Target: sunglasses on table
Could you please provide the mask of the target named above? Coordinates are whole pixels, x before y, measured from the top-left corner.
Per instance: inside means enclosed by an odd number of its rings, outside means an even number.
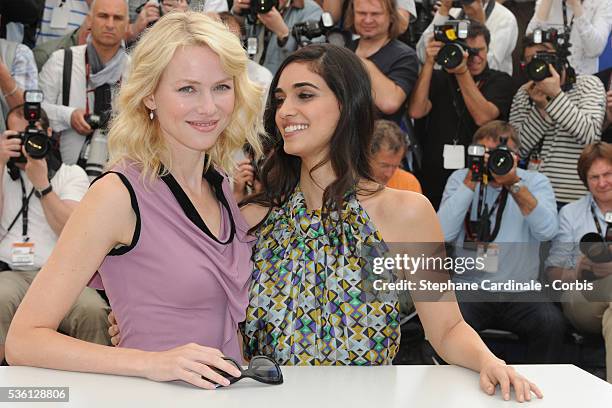
[[[281,370],[277,362],[266,356],[254,356],[249,363],[248,368],[243,369],[240,364],[230,357],[223,357],[223,359],[234,365],[234,366],[240,370],[241,374],[239,377],[235,377],[223,371],[213,367],[211,367],[214,371],[230,381],[230,385],[244,378],[251,378],[259,382],[272,385],[278,385],[283,383],[283,378]]]

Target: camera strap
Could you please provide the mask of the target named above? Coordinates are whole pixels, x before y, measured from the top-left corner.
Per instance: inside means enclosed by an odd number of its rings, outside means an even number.
[[[564,40],[564,47],[567,51],[571,45],[569,42],[572,29],[573,29],[574,18],[573,14],[570,24],[568,26],[567,9],[567,4],[566,0],[562,0],[562,9],[564,32],[563,36]],[[563,61],[566,73],[565,84],[562,85],[562,90],[566,92],[572,89],[573,85],[576,81],[576,74],[575,69],[571,66],[567,57],[571,53],[567,52],[563,59]]]
[[[573,27],[574,20],[574,16],[573,15],[570,23],[568,26],[567,9],[567,4],[566,0],[562,0],[562,10],[563,20],[564,30],[567,30],[566,36],[566,40],[569,40],[569,38],[571,31]]]
[[[490,209],[484,201],[486,195],[487,187],[480,184],[477,210],[478,218],[477,222],[472,222],[470,218],[470,211],[467,212],[465,220],[466,237],[471,241],[482,242],[491,242],[495,240],[500,230],[502,217],[507,201],[508,193],[508,189],[503,189],[498,196]],[[496,211],[495,224],[494,229],[491,233],[491,226],[490,217]]]
[[[69,106],[70,95],[71,81],[72,66],[73,56],[71,48],[65,48],[64,51],[63,72],[62,75],[62,104],[65,106]]]
[[[20,216],[23,215],[22,220],[22,234],[24,238],[24,242],[27,242],[29,239],[27,235],[28,229],[28,211],[29,201],[31,197],[34,192],[34,188],[32,188],[29,194],[26,193],[25,184],[20,172],[19,174],[19,179],[21,184],[22,196],[22,206],[10,224],[6,231],[8,233],[12,228],[15,224]]]
[[[466,113],[471,116],[464,101],[462,95],[460,99],[458,97],[461,93],[461,89],[457,80],[452,74],[448,74],[448,79],[452,95],[452,100],[453,106],[458,118],[455,134],[453,141],[454,144],[465,143],[461,139],[460,141],[461,131],[465,124],[465,117]],[[475,77],[474,80],[479,91],[481,90],[487,80],[481,76],[488,72],[488,66],[480,76],[482,77],[476,81]],[[465,141],[468,145],[469,141]]]
[[[18,168],[14,167],[16,173],[16,177],[10,176],[14,180],[19,179],[21,184],[22,196],[22,206],[10,224],[6,231],[7,234],[13,227],[19,218],[23,213],[22,230],[23,238],[27,237],[28,223],[28,211],[29,201],[34,192],[34,187],[32,187],[30,193],[26,195],[25,183],[21,174],[21,172]],[[58,158],[51,156],[47,156],[48,177],[49,181],[51,180],[62,165]]]
[[[594,204],[593,206],[592,204],[590,208],[594,223],[596,227],[597,231],[598,234],[605,240],[606,238],[602,230],[594,208]]]

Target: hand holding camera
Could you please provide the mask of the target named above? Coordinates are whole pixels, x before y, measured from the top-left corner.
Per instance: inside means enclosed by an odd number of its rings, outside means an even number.
[[[427,42],[426,49],[426,59],[425,63],[433,66],[436,61],[436,57],[441,49],[444,45],[444,42],[436,41],[433,37]]]
[[[278,13],[279,4],[279,0],[236,0],[232,7],[232,12],[237,15],[242,16],[246,16],[249,21],[253,23],[261,16],[270,13],[275,8]],[[260,20],[265,24],[264,20]],[[268,27],[273,32],[272,28]]]
[[[6,137],[10,140],[15,140],[21,147],[17,150],[20,152],[19,156],[10,158],[9,161],[15,163],[24,163],[28,162],[32,159],[42,161],[50,151],[52,146],[49,136],[45,131],[40,128],[38,123],[41,118],[41,104],[43,100],[43,95],[42,91],[36,90],[26,90],[24,94],[24,108],[23,106],[24,118],[29,122],[23,132],[14,132]]]
[[[45,189],[49,186],[48,169],[47,162],[45,158],[35,159],[30,156],[27,152],[24,145],[22,148],[22,154],[26,157],[27,161],[24,168],[26,175],[31,182],[34,189],[40,191]]]
[[[468,51],[463,51],[463,58],[458,66],[457,66],[453,68],[447,68],[446,70],[449,74],[460,75],[467,73],[468,73],[468,68],[467,63],[469,55]]]
[[[577,272],[577,277],[581,278],[590,279],[594,278],[597,279],[604,278],[608,276],[612,275],[612,262],[596,262],[583,255],[577,264],[576,270]],[[610,248],[608,247],[607,251],[609,252]]]
[[[136,21],[134,23],[137,32],[141,32],[158,20],[161,16],[161,6],[157,2],[149,1],[138,8],[136,11],[138,14]]]
[[[441,66],[449,73],[464,73],[467,68],[467,58],[471,55],[477,55],[478,52],[469,47],[466,42],[468,35],[469,21],[465,20],[450,20],[443,24],[434,26],[434,40],[443,44],[439,51],[435,57],[435,62]],[[456,71],[461,65],[465,66]]]
[[[598,232],[586,233],[580,240],[579,248],[583,256],[577,264],[576,268],[578,276],[591,280],[602,278],[612,275],[612,252],[610,247],[612,244],[612,212],[605,212],[604,217],[607,226],[605,232],[601,231],[598,226]]]
[[[85,110],[81,109],[75,109],[71,116],[71,127],[80,134],[85,136],[90,134],[93,131],[86,119],[86,114]]]
[[[277,37],[282,38],[289,35],[290,31],[284,20],[282,16],[274,5],[269,11],[265,13],[261,13],[257,14],[258,20],[262,22],[266,27],[269,30],[277,35]]]
[[[15,158],[15,159],[21,156],[21,141],[18,137],[19,133],[15,131],[7,130],[0,135],[0,166],[5,166],[11,159]]]
[[[251,7],[250,0],[235,0],[232,7],[232,13],[238,15],[242,16],[247,14]]]
[[[474,183],[479,181],[483,181],[485,177],[492,178],[498,185],[509,186],[519,181],[516,171],[518,160],[517,156],[506,146],[507,141],[503,141],[499,146],[492,150],[488,151],[484,145],[476,144],[468,146],[467,155],[468,158],[467,162],[469,171],[470,181]]]
[[[561,83],[559,74],[553,65],[549,64],[548,68],[551,75],[538,82],[536,82],[535,87],[543,93],[546,97],[551,99],[557,96],[561,91]]]

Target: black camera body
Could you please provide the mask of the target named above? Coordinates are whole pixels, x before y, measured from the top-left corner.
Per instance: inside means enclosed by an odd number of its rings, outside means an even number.
[[[543,30],[537,29],[533,31],[533,44],[551,43],[556,51],[543,51],[537,52],[530,62],[524,66],[525,72],[528,78],[533,81],[538,82],[552,76],[549,66],[551,64],[560,75],[565,65],[568,65],[567,57],[572,54],[569,50],[570,45],[566,35],[560,35],[556,29]]]
[[[494,175],[501,176],[508,174],[514,166],[514,158],[510,149],[506,146],[507,140],[502,138],[502,143],[496,148],[490,151],[488,161],[485,167],[485,155],[486,149],[484,145],[474,144],[468,146],[467,155],[467,168],[472,171],[472,181],[477,182],[482,181],[485,174],[489,177]]]
[[[466,50],[471,56],[476,53],[467,45],[466,40],[468,35],[469,21],[465,20],[449,20],[443,24],[434,26],[434,40],[445,43],[436,56],[436,63],[446,69],[451,69],[455,68],[461,64],[463,60],[463,54]]]
[[[9,136],[9,138],[19,138],[22,144],[25,148],[26,153],[33,159],[40,160],[47,156],[51,149],[52,145],[51,141],[47,134],[44,130],[37,128],[36,123],[41,119],[41,104],[43,99],[43,95],[42,91],[36,90],[26,90],[24,94],[24,118],[28,121],[28,125],[23,132],[13,136]],[[24,163],[28,161],[22,153],[19,157],[10,159],[9,162],[16,163]]]
[[[548,65],[552,65],[559,74],[563,68],[563,63],[559,58],[557,54],[553,52],[537,52],[529,63],[526,65],[525,70],[528,78],[536,82],[541,81],[548,77],[553,76]]]
[[[590,260],[595,263],[603,263],[612,262],[612,255],[609,250],[608,245],[612,243],[612,242],[596,233],[592,232],[586,234],[581,238],[579,246],[581,252]]]
[[[99,129],[102,125],[102,119],[100,115],[94,114],[86,114],[84,117],[85,120],[91,128],[93,130]]]
[[[612,212],[605,212],[605,220],[607,227],[603,238],[600,234],[593,232],[587,233],[581,238],[579,246],[581,252],[590,260],[595,263],[603,263],[612,262],[612,254],[608,247],[612,242]]]
[[[278,0],[251,0],[250,5],[251,10],[251,14],[255,15],[258,14],[265,14],[269,12],[274,7],[278,7]]]
[[[332,16],[329,12],[323,12],[320,20],[314,20],[298,23],[293,26],[291,33],[300,47],[310,44],[312,39],[322,36],[326,36],[326,42],[332,44],[343,47],[351,40],[351,33],[335,27]]]

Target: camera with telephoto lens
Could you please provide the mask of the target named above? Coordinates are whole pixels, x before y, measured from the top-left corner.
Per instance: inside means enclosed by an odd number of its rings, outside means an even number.
[[[560,75],[564,66],[567,62],[567,58],[570,54],[569,49],[570,45],[564,35],[559,35],[558,31],[554,29],[544,30],[536,29],[533,33],[533,44],[551,43],[556,51],[541,51],[536,53],[533,57],[531,61],[524,66],[525,72],[528,78],[536,82],[541,81],[548,77],[552,76],[549,66],[551,64]]]
[[[555,52],[537,52],[526,66],[526,73],[528,78],[536,82],[541,81],[548,77],[552,76],[549,65],[553,65],[558,73],[562,69],[559,65],[559,60]]]
[[[43,92],[39,90],[26,90],[24,94],[24,118],[28,121],[28,125],[25,130],[17,135],[9,136],[9,138],[19,138],[22,144],[25,148],[26,153],[33,159],[42,159],[51,151],[52,143],[45,130],[37,128],[36,123],[41,119],[41,104],[43,100]],[[14,163],[24,163],[28,160],[22,153],[19,157],[8,160]]]
[[[240,10],[242,11],[238,14],[242,16],[246,15],[250,22],[257,22],[257,14],[265,14],[271,11],[274,6],[278,9],[279,5],[279,0],[250,0],[250,8],[247,10]]]
[[[612,253],[610,253],[609,246],[612,242],[612,212],[606,212],[604,218],[607,225],[606,231],[603,237],[599,234],[594,232],[587,233],[581,238],[579,246],[581,252],[590,260],[595,263],[603,263],[612,262]]]
[[[291,34],[296,40],[300,48],[311,44],[312,39],[322,36],[326,36],[326,42],[335,45],[343,47],[351,40],[351,33],[340,29],[334,26],[333,18],[329,12],[323,12],[320,20],[314,20],[298,23],[293,26]]]
[[[482,181],[485,174],[489,176],[495,175],[500,176],[508,174],[514,166],[514,158],[511,151],[506,145],[508,139],[502,138],[501,144],[496,148],[490,151],[488,161],[485,167],[485,160],[486,146],[479,144],[473,144],[468,146],[467,153],[467,168],[472,171],[472,181]]]
[[[511,171],[514,166],[514,158],[511,151],[507,146],[507,138],[502,138],[501,144],[496,148],[489,152],[489,156],[487,165],[487,169],[489,173],[493,175],[502,176],[507,174]]]
[[[434,26],[434,40],[445,43],[436,56],[436,63],[446,69],[452,69],[457,67],[463,62],[463,54],[466,50],[470,55],[475,55],[478,53],[467,45],[466,40],[468,36],[469,20],[449,20],[443,24]]]

